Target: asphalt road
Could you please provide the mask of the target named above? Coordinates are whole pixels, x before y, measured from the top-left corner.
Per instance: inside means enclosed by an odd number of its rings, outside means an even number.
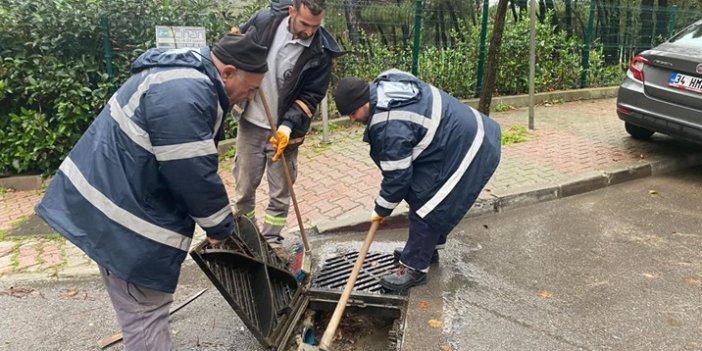
[[[441,343],[457,350],[702,350],[702,231],[700,212],[702,208],[702,168],[681,173],[643,179],[581,195],[462,222],[449,240],[449,246],[438,268],[430,278],[430,284],[411,295],[414,301],[425,299],[440,304],[442,325],[433,345]],[[411,304],[405,350],[438,349],[420,341],[428,339],[426,333],[415,333],[423,327],[427,331],[427,314],[414,311]],[[437,300],[433,291],[442,291]]]
[[[649,178],[610,187],[590,193],[463,221],[451,236],[438,266],[431,268],[428,285],[414,289],[410,298],[403,350],[701,350],[702,345],[702,228],[699,223],[702,206],[702,168],[682,173]],[[96,340],[118,331],[113,312],[98,277],[81,281],[20,283],[15,294],[8,294],[10,285],[0,282],[0,350],[97,350]],[[172,317],[171,328],[177,350],[262,350],[218,292],[212,288],[206,294]],[[365,232],[316,238],[313,242],[317,262],[330,255],[359,248]],[[210,284],[192,261],[186,266],[175,298],[177,303]],[[388,251],[402,243],[406,230],[379,231],[371,251]],[[119,345],[108,350],[122,350]]]

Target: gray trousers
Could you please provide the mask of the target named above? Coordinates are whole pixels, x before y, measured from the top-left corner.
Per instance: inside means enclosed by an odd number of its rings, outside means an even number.
[[[236,146],[237,150],[233,170],[235,182],[234,201],[236,215],[245,215],[253,219],[255,218],[256,190],[260,184],[264,173],[267,175],[269,199],[263,222],[262,234],[273,247],[278,247],[282,245],[283,238],[281,233],[286,224],[290,203],[290,194],[287,187],[282,159],[274,162],[271,159],[275,151],[269,140],[271,136],[271,131],[254,125],[243,118],[239,121]],[[285,156],[293,183],[295,182],[297,174],[297,165],[298,147],[284,150]]]
[[[173,300],[172,294],[138,286],[127,282],[115,276],[105,268],[99,267],[102,278],[110,298],[123,334],[124,346],[125,351],[169,351],[173,350],[168,323],[170,306]]]

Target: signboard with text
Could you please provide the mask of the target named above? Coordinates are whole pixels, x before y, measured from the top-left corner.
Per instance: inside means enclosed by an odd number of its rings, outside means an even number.
[[[156,26],[156,47],[169,49],[174,48],[202,48],[207,47],[205,28],[201,27],[171,26]]]

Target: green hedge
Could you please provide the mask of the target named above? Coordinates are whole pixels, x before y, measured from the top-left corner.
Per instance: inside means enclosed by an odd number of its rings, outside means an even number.
[[[19,173],[52,173],[107,101],[111,91],[128,77],[131,62],[148,48],[154,46],[154,25],[184,25],[205,27],[210,44],[235,25],[248,18],[256,9],[266,6],[268,0],[253,0],[249,5],[234,7],[227,1],[219,2],[207,0],[169,1],[99,0],[2,0],[0,11],[0,151],[0,176]],[[462,39],[450,48],[422,48],[420,60],[419,77],[440,87],[459,98],[474,97],[477,66],[479,28],[469,27],[462,30]],[[553,32],[551,25],[547,23],[538,25],[537,92],[577,87],[579,80],[581,42]],[[341,43],[349,52],[337,61],[334,68],[332,84],[342,77],[352,75],[371,79],[384,70],[391,68],[410,70],[412,53],[411,46],[396,47],[383,44],[374,34],[362,34],[363,46],[351,48],[343,38],[344,33],[338,33]],[[507,23],[498,76],[496,94],[513,94],[527,92],[528,22]],[[601,52],[593,49],[590,59],[591,67],[589,82],[592,86],[617,84],[622,78],[622,67],[604,67]],[[113,52],[114,80],[107,76],[101,17],[108,18],[110,27],[110,42]],[[233,135],[237,126],[228,118],[229,136]],[[329,12],[335,11],[334,2],[329,1]]]

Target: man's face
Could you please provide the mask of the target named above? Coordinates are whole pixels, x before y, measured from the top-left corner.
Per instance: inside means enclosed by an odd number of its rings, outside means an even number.
[[[354,111],[349,114],[349,116],[352,121],[362,123],[367,125],[369,121],[369,103],[366,103]]]
[[[325,11],[320,12],[320,14],[315,16],[304,4],[301,4],[298,12],[293,6],[289,6],[289,13],[291,20],[289,30],[293,35],[293,39],[300,39],[305,40],[310,38],[315,35],[316,32],[320,27],[325,15]]]
[[[262,81],[264,74],[247,72],[239,70],[224,78],[225,88],[230,101],[233,104],[237,104],[246,101],[252,101]]]

